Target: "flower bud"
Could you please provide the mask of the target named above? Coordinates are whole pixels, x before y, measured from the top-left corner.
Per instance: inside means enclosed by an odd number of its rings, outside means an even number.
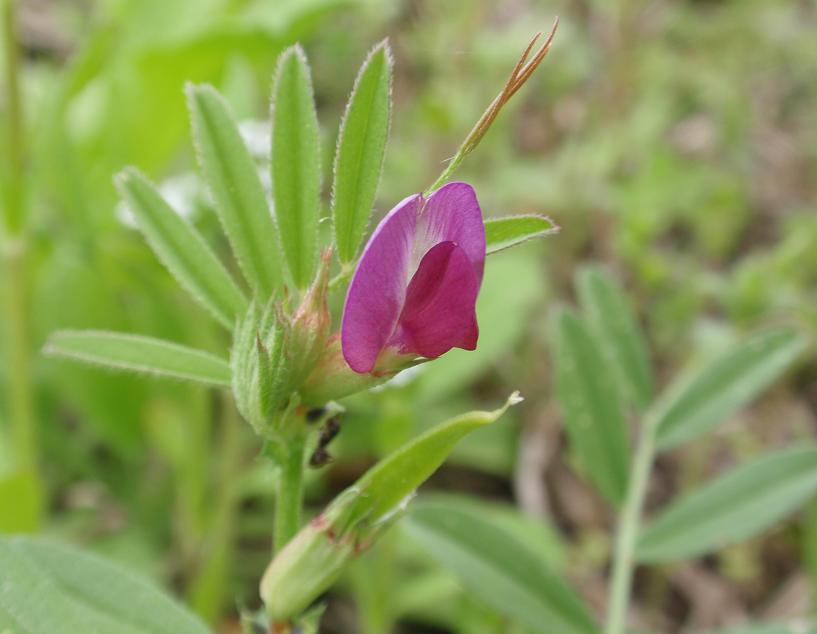
[[[273,431],[272,426],[277,418],[276,414],[288,405],[291,388],[291,371],[284,354],[285,338],[284,321],[279,310],[270,305],[263,312],[253,303],[244,318],[239,321],[236,327],[231,358],[233,391],[238,409],[242,415],[253,427],[260,436],[269,437]]]
[[[329,273],[331,262],[331,250],[326,250],[322,256],[322,260],[316,277],[312,285],[305,294],[290,323],[287,344],[287,356],[292,372],[292,381],[297,388],[307,377],[324,351],[331,327],[332,319],[327,304]]]
[[[378,520],[373,525],[369,520],[369,508],[364,502],[365,495],[360,489],[352,487],[338,496],[322,514],[316,517],[291,540],[269,565],[261,581],[260,593],[270,617],[277,621],[289,619],[301,613],[322,593],[332,585],[350,559],[362,553],[372,545],[377,536],[393,524],[401,515],[406,505],[401,505],[398,511]]]

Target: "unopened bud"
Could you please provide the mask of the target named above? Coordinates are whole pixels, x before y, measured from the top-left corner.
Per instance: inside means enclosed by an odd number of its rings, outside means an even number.
[[[237,323],[231,357],[233,391],[238,409],[260,435],[269,437],[278,414],[288,403],[291,387],[291,372],[284,355],[285,335],[281,317],[271,305],[261,312],[256,305],[252,305],[243,319]]]
[[[324,254],[316,277],[312,285],[306,292],[291,321],[288,337],[287,354],[292,371],[293,383],[297,386],[304,382],[324,351],[331,327],[332,321],[327,302],[329,274],[331,263],[331,251],[327,250]]]
[[[321,515],[316,517],[298,533],[273,560],[268,567],[261,581],[260,592],[270,618],[279,621],[289,619],[301,613],[318,597],[334,583],[349,560],[367,550],[381,533],[389,527],[401,516],[406,505],[401,505],[398,511],[378,519],[375,523],[369,521],[368,507],[363,501],[364,493],[359,489],[352,487],[338,496]]]

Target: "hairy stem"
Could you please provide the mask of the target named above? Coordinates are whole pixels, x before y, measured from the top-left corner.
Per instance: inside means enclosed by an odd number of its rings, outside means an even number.
[[[618,524],[613,561],[612,578],[609,591],[608,612],[605,634],[624,634],[626,630],[626,619],[635,564],[635,551],[642,511],[654,457],[655,445],[655,424],[647,419],[642,427],[637,449],[631,470],[627,495]]]
[[[276,501],[273,542],[273,552],[279,552],[300,529],[303,500],[303,480],[305,440],[302,433],[294,433],[286,443],[281,445],[278,451],[278,476],[276,486]]]

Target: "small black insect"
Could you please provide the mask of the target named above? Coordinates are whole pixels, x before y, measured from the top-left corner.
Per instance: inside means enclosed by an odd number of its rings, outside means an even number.
[[[340,431],[340,420],[336,417],[332,417],[326,422],[320,432],[319,441],[319,446],[326,447],[337,435]]]
[[[309,460],[310,467],[317,468],[324,466],[333,460],[327,449],[328,446],[340,431],[340,420],[336,417],[329,418],[320,431],[317,445]]]
[[[309,466],[313,468],[320,468],[331,462],[333,458],[329,452],[323,447],[317,446],[311,456],[309,462]]]
[[[308,424],[313,424],[318,422],[324,417],[327,412],[326,407],[316,407],[308,410],[306,414],[305,419]]]

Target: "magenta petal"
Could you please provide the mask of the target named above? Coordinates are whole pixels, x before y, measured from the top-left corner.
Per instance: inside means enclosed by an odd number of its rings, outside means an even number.
[[[429,358],[436,358],[454,347],[475,348],[477,334],[476,327],[475,306],[480,284],[473,264],[463,249],[452,241],[445,241],[431,248],[422,259],[416,273],[408,285],[405,302],[394,337],[390,343],[397,346],[401,353],[410,353]]]
[[[426,200],[417,229],[419,243],[426,247],[418,251],[423,255],[434,245],[444,241],[453,241],[464,251],[474,268],[479,282],[482,280],[486,250],[485,232],[482,214],[474,189],[465,182],[452,182],[438,189]]]
[[[370,372],[374,368],[378,355],[393,333],[403,306],[416,227],[417,217],[422,200],[421,195],[414,195],[405,199],[389,212],[376,229],[365,248],[349,287],[344,308],[341,329],[341,341],[344,358],[352,369],[360,373]]]

